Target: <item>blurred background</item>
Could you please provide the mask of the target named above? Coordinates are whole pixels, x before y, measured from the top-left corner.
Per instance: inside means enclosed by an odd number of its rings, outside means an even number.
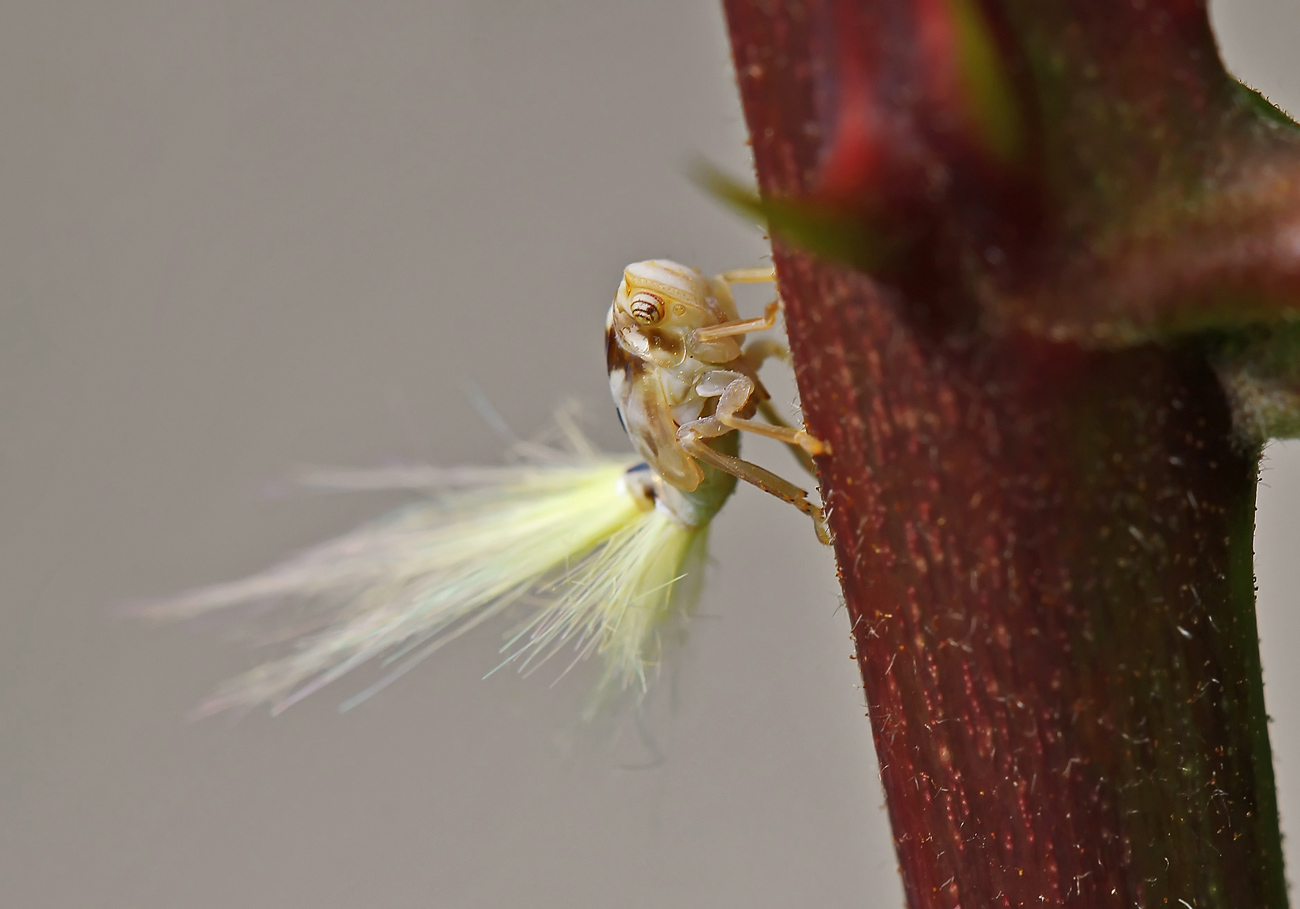
[[[184,720],[211,687],[257,659],[204,628],[143,626],[114,618],[112,605],[242,575],[397,503],[386,496],[268,496],[297,465],[375,466],[396,461],[497,462],[504,444],[476,411],[466,387],[479,387],[515,431],[532,434],[566,398],[585,404],[585,426],[602,447],[624,447],[602,372],[601,324],[624,262],[663,255],[713,271],[760,262],[763,237],[701,195],[682,174],[700,156],[740,176],[750,167],[719,9],[702,0],[451,0],[373,3],[123,0],[108,4],[8,0],[0,6],[0,715],[0,907],[227,908],[231,907],[790,906],[902,905],[870,738],[831,560],[795,511],[745,489],[717,520],[706,600],[677,673],[660,690],[646,728],[595,741],[573,722],[595,673],[480,676],[497,663],[498,633],[481,628],[358,709],[340,715],[335,706],[368,677],[345,681],[276,718]],[[1259,509],[1260,620],[1284,819],[1300,818],[1300,707],[1296,665],[1300,446],[1269,448]],[[1300,5],[1292,0],[1217,0],[1213,10],[1229,66],[1284,106],[1300,111]],[[795,472],[782,453],[757,444],[755,459]],[[1300,838],[1290,839],[1291,868],[1300,867]]]

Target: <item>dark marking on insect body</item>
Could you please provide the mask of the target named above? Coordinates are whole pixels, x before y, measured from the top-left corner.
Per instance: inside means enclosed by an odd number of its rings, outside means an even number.
[[[674,357],[683,357],[685,345],[682,339],[673,333],[657,329],[643,329],[643,333],[652,349],[662,352]]]
[[[659,499],[659,493],[655,486],[656,476],[648,463],[642,462],[627,469],[624,475],[624,480],[628,488],[634,495],[639,497],[645,508],[653,508]]]
[[[626,372],[626,368],[629,358],[628,354],[619,343],[616,326],[610,324],[606,330],[606,364],[607,372],[611,374],[618,370],[622,370]]]

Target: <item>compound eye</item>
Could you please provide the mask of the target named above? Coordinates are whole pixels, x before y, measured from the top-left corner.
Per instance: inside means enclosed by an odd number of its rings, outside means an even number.
[[[664,318],[665,308],[663,300],[653,294],[646,292],[638,292],[630,299],[629,306],[632,317],[639,323],[643,325],[653,325],[659,322]]]

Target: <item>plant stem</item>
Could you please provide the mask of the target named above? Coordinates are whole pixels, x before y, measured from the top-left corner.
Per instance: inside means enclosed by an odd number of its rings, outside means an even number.
[[[1093,351],[1013,330],[991,333],[976,318],[975,292],[952,282],[904,278],[890,284],[777,244],[775,254],[806,423],[833,448],[819,464],[907,898],[912,909],[1042,906],[1279,909],[1287,904],[1254,610],[1252,539],[1258,449],[1233,436],[1232,418],[1214,371],[1194,339]],[[814,82],[827,76],[811,36],[821,26],[814,4],[725,0],[735,60],[762,193],[771,197],[805,195],[819,158]]]

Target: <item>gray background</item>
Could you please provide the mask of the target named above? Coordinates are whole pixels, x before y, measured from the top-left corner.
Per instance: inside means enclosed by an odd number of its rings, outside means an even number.
[[[822,906],[901,904],[867,728],[830,560],[794,511],[744,490],[718,519],[706,602],[671,692],[660,691],[646,744],[626,729],[610,749],[573,729],[591,675],[480,678],[501,639],[488,629],[463,640],[360,709],[341,716],[334,705],[360,682],[343,683],[280,716],[186,723],[185,711],[252,657],[200,628],[151,628],[114,619],[110,605],[240,575],[394,504],[384,497],[267,497],[266,485],[301,463],[364,466],[399,460],[495,461],[502,447],[462,391],[476,382],[517,430],[531,433],[568,396],[586,403],[590,433],[607,448],[623,446],[605,391],[598,331],[624,262],[665,255],[712,270],[755,263],[765,250],[760,236],[702,197],[681,174],[697,155],[743,175],[748,159],[718,10],[707,0],[462,0],[350,3],[0,1],[0,658],[0,907],[25,907]],[[1300,718],[1294,658],[1300,447],[1273,446],[1260,499],[1261,620],[1285,816],[1300,816]],[[1292,109],[1300,109],[1300,5],[1241,0],[1215,7],[1230,64]],[[756,458],[793,470],[774,450],[757,445]]]

